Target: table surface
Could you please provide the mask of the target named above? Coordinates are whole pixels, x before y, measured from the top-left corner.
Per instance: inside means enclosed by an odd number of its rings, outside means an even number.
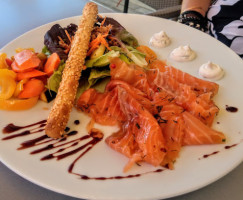
[[[1,32],[0,43],[0,49],[5,45],[15,38],[28,31],[41,25],[64,18],[80,15],[83,7],[88,1],[84,0],[5,0],[0,0],[0,6],[1,10],[0,15],[0,28]],[[10,170],[0,162],[0,199],[3,200],[7,199],[12,200],[57,200],[75,200],[76,198],[66,196],[40,187],[24,179]],[[233,171],[224,177],[210,185],[199,190],[180,196],[169,199],[171,200],[219,200],[243,200],[243,192],[242,188],[243,182],[243,162]],[[112,11],[99,5],[99,12],[112,12]]]

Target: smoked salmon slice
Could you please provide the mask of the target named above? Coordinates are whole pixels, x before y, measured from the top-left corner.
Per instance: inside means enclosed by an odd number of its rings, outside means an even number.
[[[167,118],[167,121],[165,125],[163,126],[162,131],[163,131],[167,147],[167,153],[162,163],[160,165],[170,169],[174,169],[174,164],[179,156],[180,151],[182,146],[182,142],[184,137],[185,131],[185,124],[183,119],[181,115],[177,116],[176,115],[169,118]],[[166,119],[166,118],[162,113],[161,115],[162,117]]]
[[[116,58],[111,59],[110,64],[110,66],[116,66],[111,68],[110,69],[111,80],[120,80],[125,82],[138,89],[146,94],[150,100],[153,94],[153,90],[150,88],[145,71],[146,70],[134,64],[132,64],[128,65],[127,63],[116,57]]]
[[[152,105],[150,100],[147,97],[147,95],[138,89],[130,85],[123,81],[117,80],[113,80],[109,82],[106,87],[106,92],[113,90],[114,88],[118,86],[123,88],[134,98],[143,106],[148,110],[150,111],[152,109]]]
[[[211,98],[218,92],[218,85],[207,81],[201,80],[177,69],[166,65],[163,61],[156,60],[149,64],[150,69],[144,69],[133,64],[128,64],[116,57],[111,60],[111,81],[107,84],[104,94],[92,89],[90,89],[84,92],[77,101],[77,107],[91,116],[95,122],[105,125],[111,125],[118,124],[120,128],[119,131],[106,138],[106,143],[113,149],[129,158],[129,162],[125,166],[124,171],[128,170],[137,162],[144,161],[155,166],[162,166],[170,169],[174,169],[174,164],[180,153],[182,146],[189,145],[216,144],[225,143],[226,139],[224,134],[211,128],[215,115],[220,111]]]
[[[121,110],[126,117],[126,122],[122,127],[122,132],[123,133],[119,132],[107,138],[106,141],[109,146],[119,152],[125,155],[131,159],[130,161],[124,169],[126,171],[136,162],[141,161],[145,161],[155,166],[159,166],[162,162],[166,153],[166,149],[165,142],[161,129],[156,120],[151,113],[147,110],[135,99],[123,88],[118,87],[118,98],[120,105]]]
[[[224,134],[209,127],[204,124],[199,120],[189,113],[188,112],[184,112],[182,115],[185,122],[186,129],[185,130],[185,135],[183,141],[183,145],[192,145],[211,144],[218,144],[225,143],[226,139],[226,138]]]
[[[94,121],[100,124],[105,125],[113,125],[118,124],[125,120],[123,113],[121,112],[119,102],[118,104],[117,88],[109,92],[103,93],[101,93],[92,88],[87,90],[80,96],[80,97],[77,102],[77,107],[86,113],[94,119]]]
[[[147,75],[150,84],[153,89],[159,91],[159,90],[163,90],[169,94],[167,95],[173,96],[175,100],[176,103],[181,106],[185,109],[187,110],[204,123],[210,126],[211,126],[213,120],[215,115],[217,114],[219,110],[217,106],[216,107],[211,99],[208,99],[207,103],[206,101],[205,103],[205,96],[203,99],[200,94],[199,96],[193,91],[189,85],[184,84],[180,83],[172,77],[170,77],[162,72],[159,71],[159,69],[148,70]]]
[[[118,100],[117,88],[118,86],[125,89],[131,96],[139,101],[141,105],[150,110],[152,105],[150,101],[146,97],[148,96],[139,90],[122,81],[118,80],[113,80],[108,83],[104,93],[101,93],[92,88],[85,91],[80,97],[77,102],[77,107],[86,113],[94,119],[94,121],[103,125],[113,125],[121,123],[124,121],[124,116],[120,109],[120,106]]]
[[[181,149],[184,136],[185,132],[185,124],[183,119],[182,114],[185,110],[180,106],[176,105],[173,101],[168,101],[168,99],[164,98],[160,99],[160,103],[157,99],[157,110],[156,108],[157,113],[154,114],[154,116],[157,120],[162,130],[165,140],[167,147],[167,152],[163,161],[160,165],[170,169],[174,169],[174,164],[176,160],[179,156],[179,153]]]
[[[193,91],[194,91],[198,94],[209,93],[207,92],[211,93],[212,97],[218,93],[219,85],[213,82],[208,81],[200,79],[189,74],[180,70],[175,68],[176,67],[168,66],[164,61],[156,60],[150,64],[149,67],[151,69],[158,69],[167,76],[171,77],[180,83],[185,84],[190,86]]]

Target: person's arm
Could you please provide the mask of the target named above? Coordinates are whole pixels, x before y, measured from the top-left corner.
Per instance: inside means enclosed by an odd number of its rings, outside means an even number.
[[[183,0],[182,4],[181,13],[178,19],[178,22],[182,23],[200,30],[204,32],[207,30],[207,21],[205,17],[211,3],[211,0]]]
[[[182,13],[186,11],[192,10],[198,12],[203,16],[205,17],[205,15],[210,5],[211,1],[211,0],[183,0],[182,4],[181,13]]]

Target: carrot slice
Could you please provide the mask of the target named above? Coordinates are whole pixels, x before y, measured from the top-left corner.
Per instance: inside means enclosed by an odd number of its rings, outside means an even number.
[[[29,98],[39,96],[41,93],[45,88],[45,87],[42,81],[37,79],[33,79],[29,80],[25,85],[24,83],[24,88],[22,92],[18,95],[18,98]]]
[[[16,76],[17,81],[19,81],[24,79],[28,79],[36,77],[43,76],[47,75],[47,74],[38,70],[34,70],[36,69],[33,70],[28,72],[23,72],[17,73],[17,78]]]
[[[47,62],[45,64],[44,68],[44,72],[48,74],[49,76],[53,74],[54,70],[56,70],[58,67],[60,63],[60,58],[57,53],[53,53],[47,60]]]
[[[24,69],[23,67],[23,69],[19,67],[15,61],[13,63],[12,61],[11,67],[13,71],[18,73],[22,72],[26,72],[31,71],[35,68],[30,68]]]
[[[38,67],[41,62],[41,61],[37,56],[37,55],[30,50],[24,50],[19,53],[18,53],[14,56],[15,60],[16,63],[19,68],[19,69],[23,70],[32,69]]]
[[[87,51],[87,56],[91,55],[92,52],[99,47],[100,44],[106,45],[105,46],[109,51],[111,51],[111,48],[110,48],[108,43],[107,42],[105,38],[106,38],[108,34],[103,34],[105,35],[98,34],[97,38],[90,42],[89,46],[90,48],[88,52]]]

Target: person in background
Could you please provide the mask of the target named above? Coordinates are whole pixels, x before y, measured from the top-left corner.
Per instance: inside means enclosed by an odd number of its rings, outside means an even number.
[[[229,47],[243,59],[243,0],[217,0],[212,2],[211,0],[183,0],[182,4],[181,13],[178,19],[178,22],[182,23],[208,33],[217,39],[225,44]]]

